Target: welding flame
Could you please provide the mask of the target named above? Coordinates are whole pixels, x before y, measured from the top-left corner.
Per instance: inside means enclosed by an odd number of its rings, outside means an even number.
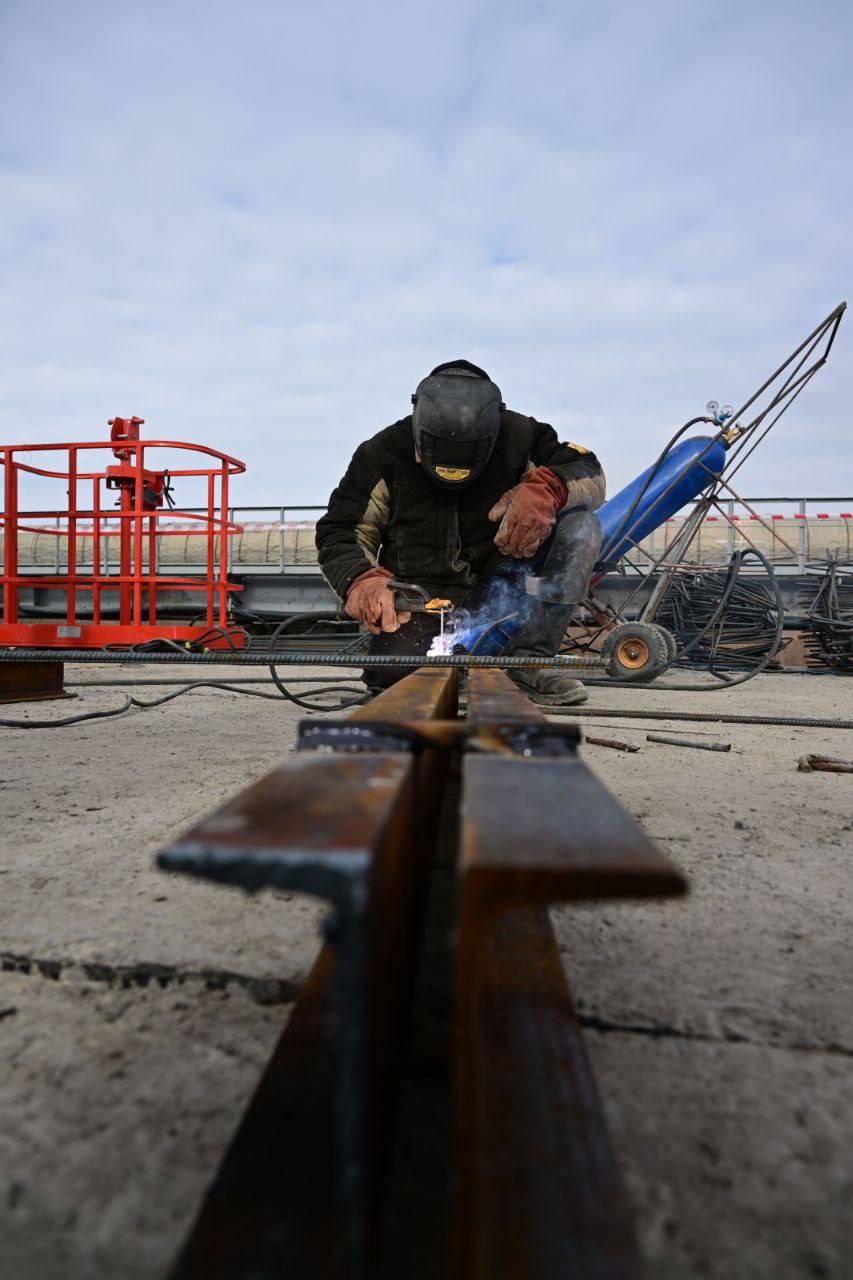
[[[526,613],[532,598],[527,592],[526,586],[528,579],[527,568],[519,561],[509,561],[509,567],[474,587],[467,602],[452,612],[443,632],[435,637],[428,651],[429,655],[452,654],[459,645],[468,653],[477,652],[479,646],[488,639],[499,641],[501,649]]]

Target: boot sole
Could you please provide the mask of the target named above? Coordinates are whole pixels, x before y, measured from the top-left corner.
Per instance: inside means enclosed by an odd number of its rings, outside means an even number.
[[[535,703],[545,705],[564,706],[581,704],[588,701],[588,693],[583,689],[567,694],[540,694],[522,687],[523,692]]]

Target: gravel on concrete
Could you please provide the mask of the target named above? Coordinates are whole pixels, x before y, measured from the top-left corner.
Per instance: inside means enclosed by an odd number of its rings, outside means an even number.
[[[291,1002],[318,949],[319,905],[289,893],[256,897],[163,874],[152,863],[157,848],[286,756],[304,712],[285,704],[200,689],[158,709],[56,730],[0,730],[0,1042],[5,1070],[0,1081],[0,1280],[151,1280],[164,1275],[234,1124],[286,1020]],[[691,896],[677,902],[557,908],[553,916],[620,1160],[635,1203],[650,1275],[657,1277],[844,1277],[853,1251],[851,920],[853,913],[853,777],[797,771],[797,758],[809,750],[853,757],[853,733],[659,722],[653,728],[733,742],[728,755],[646,743],[647,723],[619,720],[618,736],[643,747],[636,755],[585,745],[586,761],[691,878]],[[594,689],[593,704],[843,716],[853,715],[853,684],[841,678],[765,676],[734,692],[709,694]],[[81,689],[78,700],[4,709],[36,719],[120,705],[123,689]],[[175,675],[174,668],[69,669],[68,678]]]

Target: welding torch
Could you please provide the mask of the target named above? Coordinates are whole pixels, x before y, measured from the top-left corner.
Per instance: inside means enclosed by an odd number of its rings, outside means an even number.
[[[453,603],[448,599],[431,597],[425,589],[416,584],[390,579],[385,583],[394,596],[395,612],[425,613],[440,617],[440,635],[444,636],[446,616],[453,610]]]

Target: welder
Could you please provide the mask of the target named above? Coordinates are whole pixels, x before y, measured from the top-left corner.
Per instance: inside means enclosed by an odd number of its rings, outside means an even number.
[[[599,461],[589,449],[560,441],[552,426],[506,408],[499,389],[484,370],[462,358],[441,364],[419,383],[412,398],[413,412],[359,445],[317,528],[316,539],[321,570],[349,614],[372,632],[369,652],[376,654],[420,654],[428,651],[439,627],[438,618],[425,612],[397,614],[391,580],[410,582],[469,611],[484,607],[501,611],[510,601],[520,623],[503,651],[507,655],[550,657],[558,652],[575,607],[585,596],[602,537],[595,510],[605,499],[605,480]],[[561,669],[513,669],[511,676],[528,695],[541,702],[564,704],[586,701],[584,686]],[[406,669],[368,668],[364,679],[374,692],[405,676]]]

